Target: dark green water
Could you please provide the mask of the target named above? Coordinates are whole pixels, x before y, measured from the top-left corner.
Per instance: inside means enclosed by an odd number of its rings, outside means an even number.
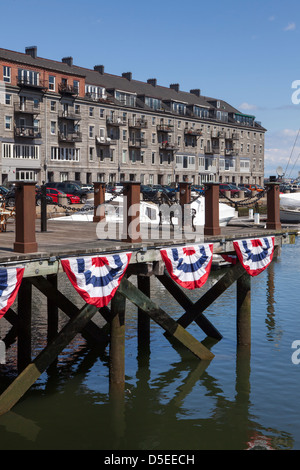
[[[126,390],[124,403],[111,403],[108,394],[108,350],[100,357],[88,348],[80,336],[60,355],[58,366],[45,373],[13,410],[0,418],[0,449],[75,449],[120,450],[159,450],[248,449],[254,444],[275,449],[300,449],[300,365],[292,363],[292,343],[300,338],[300,266],[300,243],[298,239],[295,246],[283,246],[281,254],[264,273],[252,279],[252,339],[251,354],[236,349],[235,285],[231,288],[204,313],[223,335],[223,339],[212,347],[215,357],[210,363],[204,364],[185,351],[175,349],[155,324],[151,324],[151,353],[138,353],[136,331],[136,310],[129,305],[126,324]],[[36,294],[34,304],[34,353],[44,346],[46,322],[44,300]],[[152,279],[152,297],[175,318],[181,315],[182,311],[156,279]],[[215,271],[210,277],[201,294],[224,273]],[[15,345],[7,355],[7,367],[14,369]],[[188,330],[199,339],[205,338],[197,325],[192,324]],[[71,285],[64,288],[70,297],[75,297]],[[0,337],[4,336],[6,325],[0,322]],[[193,291],[190,295],[195,301],[199,292]]]

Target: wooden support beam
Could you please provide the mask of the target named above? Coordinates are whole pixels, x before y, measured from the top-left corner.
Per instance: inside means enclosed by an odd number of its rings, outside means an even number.
[[[243,272],[245,273],[237,280],[237,344],[241,346],[246,346],[250,347],[251,343],[251,276],[247,272]]]
[[[156,276],[163,285],[171,294],[175,299],[186,311],[187,315],[190,313],[193,314],[197,313],[195,320],[199,327],[203,330],[206,335],[218,340],[222,339],[222,335],[212,324],[199,310],[195,305],[183,291],[168,275],[164,274],[165,275],[158,275]],[[179,319],[178,323],[185,327],[185,318],[184,316]]]
[[[135,305],[146,313],[169,334],[178,341],[199,358],[205,360],[213,360],[214,354],[206,348],[165,312],[156,304],[152,301],[128,280],[127,279],[123,279],[120,284],[118,291],[127,298]]]
[[[98,182],[94,182],[94,213],[93,222],[99,222],[105,219],[105,205],[104,207],[105,199],[105,183]]]
[[[280,213],[280,183],[273,182],[265,184],[268,188],[267,197],[267,214],[266,229],[277,230],[281,230]]]
[[[125,313],[126,299],[117,291],[111,301],[111,310],[110,339],[110,373],[109,378],[110,390],[110,394],[122,396],[124,392],[125,376]]]
[[[124,184],[123,203],[123,230],[122,241],[132,243],[141,243],[142,241],[140,229],[140,182],[127,182]]]
[[[50,284],[49,281],[42,276],[34,277],[28,278],[32,284],[44,294],[48,298],[50,297],[52,301],[56,304],[58,308],[64,312],[70,319],[79,312],[79,309],[67,298],[59,291]],[[88,341],[92,342],[92,344],[100,347],[104,347],[108,344],[109,340],[108,333],[109,335],[109,326],[105,325],[101,330],[94,322],[89,322],[81,332],[82,336]]]
[[[206,188],[205,193],[205,216],[204,235],[221,235],[221,229],[219,225],[219,183],[205,183]]]
[[[138,311],[138,323],[137,327],[138,339],[138,349],[140,352],[144,350],[149,351],[150,349],[150,317],[143,310],[139,308]],[[150,277],[144,276],[137,276],[137,281],[138,289],[142,292],[150,299]]]
[[[15,252],[24,253],[32,253],[38,251],[38,246],[36,240],[35,228],[36,216],[36,200],[35,183],[18,182],[16,186],[16,207],[15,240],[14,246],[13,248]]]
[[[28,279],[23,279],[18,292],[18,340],[17,359],[18,371],[21,372],[31,361],[31,318],[32,296],[32,286]]]
[[[92,318],[98,311],[97,307],[86,304],[62,329],[53,341],[36,357],[34,361],[27,366],[21,373],[8,387],[0,396],[0,416],[13,408],[12,407],[16,404],[35,382],[40,376],[51,364],[63,350],[85,326],[89,323]]]
[[[55,337],[58,332],[58,307],[51,296],[50,296],[48,297],[47,298],[47,339],[49,343],[54,337]],[[57,283],[57,275],[47,275],[47,280],[56,291],[58,286]]]

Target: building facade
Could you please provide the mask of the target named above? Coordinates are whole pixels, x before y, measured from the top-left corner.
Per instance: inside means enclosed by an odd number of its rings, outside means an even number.
[[[93,70],[75,66],[72,57],[66,57],[59,62],[38,57],[36,46],[25,49],[25,54],[0,48],[0,135],[1,183],[18,180],[53,181],[76,180],[86,183],[101,181],[108,183],[123,181],[139,181],[143,184],[168,184],[185,180],[195,184],[211,181],[240,184],[263,184],[264,174],[264,137],[266,129],[251,115],[243,114],[223,100],[203,96],[199,88],[184,93],[177,84],[171,84],[169,88],[157,85],[157,79],[150,79],[145,82],[134,80],[130,71],[118,76],[105,73],[102,65],[95,66]]]

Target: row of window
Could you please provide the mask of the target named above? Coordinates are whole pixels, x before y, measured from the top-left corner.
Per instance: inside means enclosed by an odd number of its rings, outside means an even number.
[[[23,145],[8,143],[2,143],[2,157],[5,158],[31,159],[35,159],[35,160],[39,159],[39,146],[31,145]]]

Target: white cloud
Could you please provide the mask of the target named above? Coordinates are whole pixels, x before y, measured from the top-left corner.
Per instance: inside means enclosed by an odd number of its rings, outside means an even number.
[[[294,23],[289,23],[284,29],[284,31],[291,31],[296,29],[296,24]]]
[[[271,16],[267,19],[272,22],[273,21],[275,20],[275,16]]]
[[[256,110],[258,106],[245,102],[243,103],[239,106],[240,109],[245,110]]]

